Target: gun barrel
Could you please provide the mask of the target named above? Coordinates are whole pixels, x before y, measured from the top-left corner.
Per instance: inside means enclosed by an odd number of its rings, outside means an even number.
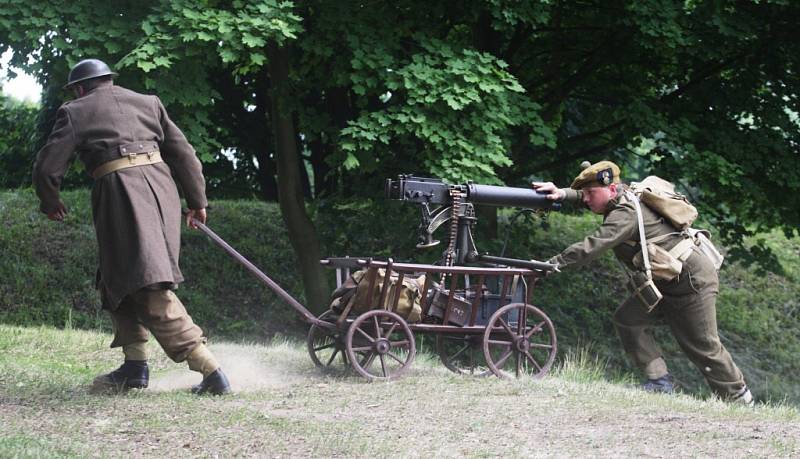
[[[534,189],[472,184],[468,184],[468,196],[470,201],[475,204],[481,205],[502,206],[541,209],[558,208],[559,206],[553,201],[547,199],[545,194],[538,193]]]

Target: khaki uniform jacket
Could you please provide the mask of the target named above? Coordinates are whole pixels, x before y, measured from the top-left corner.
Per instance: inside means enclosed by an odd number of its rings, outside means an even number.
[[[99,259],[97,282],[106,309],[116,309],[123,297],[146,286],[159,283],[178,284],[184,280],[179,267],[181,205],[173,175],[181,184],[189,209],[204,209],[207,205],[202,168],[194,150],[178,127],[170,120],[164,107],[156,96],[143,95],[118,86],[108,85],[93,89],[84,96],[63,104],[58,110],[55,124],[46,144],[38,153],[33,173],[33,182],[44,213],[54,212],[59,202],[59,191],[64,174],[76,154],[90,173],[101,164],[128,154],[160,150],[164,163],[123,169],[103,176],[94,183],[91,199],[94,224],[98,241]]]
[[[610,201],[603,217],[603,224],[592,234],[581,241],[571,245],[550,260],[562,267],[580,267],[599,257],[609,249],[613,250],[616,257],[630,269],[634,270],[638,269],[632,263],[633,258],[641,250],[636,210],[633,203],[623,198],[621,194]],[[710,261],[697,248],[693,248],[694,252],[684,263],[681,275],[671,281],[655,280],[657,287],[666,295],[677,296],[698,293],[702,290],[718,292],[718,275]],[[641,207],[646,239],[650,240],[660,236],[670,234],[674,234],[657,244],[668,251],[685,237],[668,221],[642,203]],[[566,202],[580,202],[580,193],[573,190],[567,190]],[[634,241],[634,246],[625,242]]]

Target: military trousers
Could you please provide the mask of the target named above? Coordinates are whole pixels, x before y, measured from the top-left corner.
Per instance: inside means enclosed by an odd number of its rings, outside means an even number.
[[[182,362],[200,344],[206,342],[202,330],[194,322],[177,296],[170,290],[145,288],[126,296],[121,302],[118,308],[110,312],[115,334],[111,347],[118,347],[148,341],[150,332],[155,337],[169,358],[176,362]]]
[[[716,316],[716,300],[718,292],[718,280],[716,271],[710,271],[704,260],[692,260],[696,263],[689,263],[677,279],[659,287],[664,297],[655,309],[649,313],[639,301],[632,297],[619,306],[613,317],[615,327],[626,352],[640,369],[652,380],[667,374],[667,367],[659,347],[651,333],[652,328],[663,320],[669,327],[679,345],[687,356],[702,373],[713,392],[721,398],[729,398],[738,395],[745,386],[744,377],[719,338]],[[698,257],[696,253],[689,259]]]

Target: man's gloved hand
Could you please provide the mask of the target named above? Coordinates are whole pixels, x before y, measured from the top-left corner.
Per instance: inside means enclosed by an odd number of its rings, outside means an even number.
[[[566,192],[558,188],[554,183],[550,182],[532,182],[531,186],[535,191],[540,192],[547,193],[546,198],[555,201],[563,201],[566,196]]]

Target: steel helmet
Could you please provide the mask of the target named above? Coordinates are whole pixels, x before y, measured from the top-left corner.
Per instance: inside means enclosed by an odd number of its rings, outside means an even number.
[[[68,77],[68,81],[64,88],[68,88],[77,83],[94,78],[110,75],[115,77],[117,73],[113,72],[107,64],[100,60],[96,59],[84,59],[77,63],[71,70]]]

